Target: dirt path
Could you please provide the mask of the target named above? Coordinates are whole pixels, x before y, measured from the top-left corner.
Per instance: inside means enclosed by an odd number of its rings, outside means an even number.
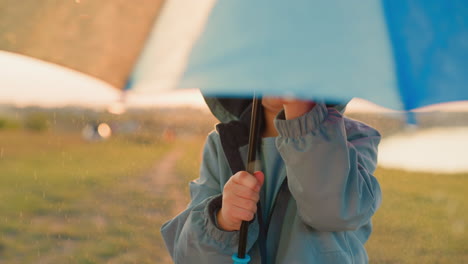
[[[177,187],[180,183],[181,179],[179,179],[174,171],[177,161],[182,157],[183,151],[181,147],[175,147],[162,159],[153,167],[149,174],[151,178],[151,182],[153,189],[158,195],[162,195],[168,199],[168,200],[175,201],[175,204],[172,208],[170,214],[174,216],[185,208],[187,204],[186,200],[181,198],[187,196]]]
[[[188,202],[186,196],[179,187],[181,183],[174,170],[177,164],[177,161],[183,156],[183,148],[180,146],[176,146],[155,165],[148,174],[150,186],[153,191],[159,196],[166,197],[166,200],[174,202],[167,216],[168,218],[173,217],[185,209]],[[161,263],[173,263],[171,257],[166,253]]]

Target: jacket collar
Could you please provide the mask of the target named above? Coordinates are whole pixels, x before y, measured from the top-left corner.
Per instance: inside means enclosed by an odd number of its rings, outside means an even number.
[[[239,148],[248,144],[249,140],[249,134],[251,115],[251,111],[252,107],[250,103],[247,107],[239,117],[237,120],[233,120],[227,123],[220,123],[216,125],[216,129],[220,137],[222,147],[230,167],[233,174],[246,169],[243,160],[239,151]],[[262,118],[260,125],[262,127],[264,122]],[[261,110],[263,113],[263,108]]]

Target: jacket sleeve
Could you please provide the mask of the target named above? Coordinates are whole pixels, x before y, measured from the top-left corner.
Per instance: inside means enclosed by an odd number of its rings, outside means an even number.
[[[317,104],[311,111],[300,117],[290,120],[284,120],[284,111],[278,115],[275,124],[280,135],[277,139],[277,146],[286,166],[289,187],[292,195],[296,201],[299,215],[304,223],[313,228],[322,231],[337,231],[354,230],[366,224],[379,206],[381,202],[381,192],[379,184],[373,174],[376,168],[377,160],[377,147],[380,141],[380,134],[374,129],[360,122],[344,118],[340,112],[333,108],[328,108],[323,104]]]
[[[225,158],[220,148],[219,139],[218,134],[212,133],[208,138],[204,148],[202,165],[200,172],[200,178],[190,183],[191,201],[186,210],[162,226],[161,232],[168,250],[175,263],[232,263],[231,255],[237,251],[238,239],[238,232],[230,232],[217,228],[215,214],[221,208],[222,200],[222,191],[225,182],[221,182],[220,178],[223,172],[222,169],[226,166],[223,160]],[[250,225],[248,237],[250,242],[247,249],[251,248],[258,235],[258,223],[256,222]]]

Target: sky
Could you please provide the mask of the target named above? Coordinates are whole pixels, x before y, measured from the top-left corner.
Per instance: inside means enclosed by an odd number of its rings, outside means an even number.
[[[0,103],[7,104],[12,104],[20,106],[35,105],[50,107],[71,105],[75,105],[100,108],[107,107],[120,100],[122,92],[109,84],[100,80],[73,70],[50,63],[24,56],[3,51],[0,51],[0,68],[2,69],[0,81]],[[129,92],[126,97],[127,104],[130,106],[151,107],[158,106],[173,106],[188,105],[196,107],[204,107],[204,103],[199,91],[195,89],[191,89],[186,91],[163,91],[159,93]]]

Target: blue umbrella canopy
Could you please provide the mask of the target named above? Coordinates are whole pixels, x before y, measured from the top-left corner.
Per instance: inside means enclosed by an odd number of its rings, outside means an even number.
[[[396,110],[407,110],[438,103],[463,100],[468,100],[468,7],[464,0],[442,1],[418,1],[364,0],[357,3],[340,0],[296,0],[290,1],[264,0],[204,1],[198,8],[200,18],[190,26],[199,28],[200,33],[193,46],[189,47],[184,73],[177,87],[184,88],[200,88],[205,95],[238,97],[251,96],[254,90],[261,95],[294,96],[302,98],[346,101],[354,97],[359,97]],[[152,68],[150,63],[140,63],[134,72],[131,84],[133,85],[143,78],[141,73]],[[159,60],[146,56],[155,45],[150,40],[142,57],[145,62]]]

